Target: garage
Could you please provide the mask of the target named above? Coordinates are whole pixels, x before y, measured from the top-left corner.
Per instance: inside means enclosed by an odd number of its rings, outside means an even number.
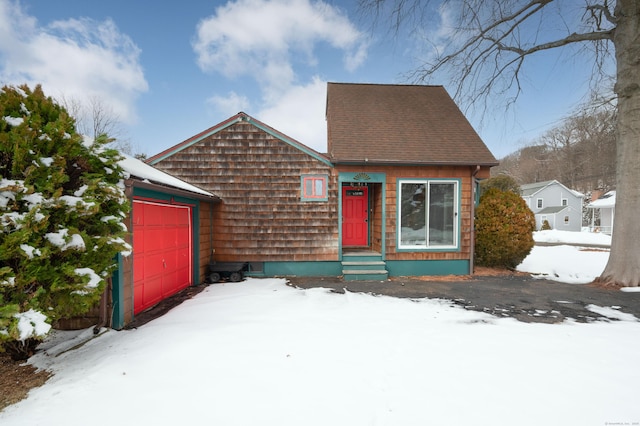
[[[133,249],[134,257],[133,262],[134,280],[134,315],[153,306],[162,300],[192,285],[193,250],[192,237],[193,231],[192,206],[186,205],[175,205],[146,200],[133,199]]]
[[[129,231],[125,239],[132,247],[131,254],[120,254],[117,259],[118,267],[111,278],[111,283],[100,309],[100,324],[108,324],[115,329],[121,329],[133,323],[136,315],[153,308],[165,299],[191,286],[197,286],[204,282],[213,250],[212,242],[214,206],[221,201],[219,197],[202,189],[162,172],[135,158],[124,155],[124,159],[118,163],[129,177],[123,182],[125,193],[131,204],[131,210],[124,223]]]

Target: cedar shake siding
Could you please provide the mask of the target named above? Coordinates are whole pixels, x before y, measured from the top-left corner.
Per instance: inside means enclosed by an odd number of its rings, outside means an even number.
[[[337,177],[328,160],[322,161],[322,156],[282,135],[265,125],[241,113],[232,119],[177,146],[170,155],[159,154],[149,160],[155,167],[218,195],[223,200],[213,210],[213,256],[216,261],[276,262],[285,261],[338,261]],[[323,201],[301,201],[302,177],[305,175],[327,176],[328,198]]]
[[[499,164],[442,86],[377,85],[329,83],[327,93],[328,154],[320,154],[246,114],[240,113],[150,158],[148,162],[161,170],[219,196],[223,200],[210,211],[212,219],[211,251],[216,261],[251,262],[253,275],[343,275],[345,279],[385,279],[389,276],[467,274],[473,269],[473,220],[478,180],[489,177],[490,167]]]
[[[386,190],[384,208],[381,204],[381,192],[376,185],[370,185],[372,193],[373,216],[371,220],[371,249],[377,251],[382,252],[381,229],[382,210],[386,211],[385,233],[385,243],[386,261],[403,260],[467,260],[471,258],[472,204],[474,197],[472,197],[476,178],[489,178],[489,168],[485,168],[473,176],[476,169],[466,166],[434,166],[430,167],[410,166],[364,166],[344,165],[336,167],[340,173],[384,173],[386,177],[385,188]],[[396,185],[397,179],[460,179],[460,185],[460,249],[445,252],[437,251],[397,251],[398,234],[397,223],[397,213],[398,197]]]

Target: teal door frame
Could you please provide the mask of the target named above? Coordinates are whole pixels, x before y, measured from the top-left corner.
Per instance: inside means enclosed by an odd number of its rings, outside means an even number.
[[[342,251],[343,247],[342,242],[343,211],[342,210],[343,203],[342,188],[344,184],[359,183],[380,183],[382,192],[381,194],[382,200],[382,223],[381,236],[382,234],[381,251],[382,259],[385,260],[386,242],[385,238],[386,232],[386,174],[384,173],[350,172],[339,172],[338,178],[339,186],[338,196],[339,196],[338,204],[339,212],[339,260],[342,260]],[[369,208],[371,208],[371,201],[369,204]],[[371,196],[372,191],[369,192]]]

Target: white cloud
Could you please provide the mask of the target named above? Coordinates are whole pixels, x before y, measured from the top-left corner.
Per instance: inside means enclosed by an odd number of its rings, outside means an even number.
[[[232,91],[226,96],[215,95],[207,99],[207,103],[212,106],[218,111],[226,115],[231,116],[241,111],[246,112],[248,111],[251,105],[250,101],[246,96],[237,94],[236,92]]]
[[[247,76],[257,83],[260,93],[260,101],[253,101],[254,107],[260,102],[257,113],[237,107],[250,105],[247,98],[232,92],[225,96],[213,96],[206,101],[222,113],[230,115],[242,110],[289,136],[320,152],[326,152],[326,123],[325,119],[326,81],[317,76],[306,82],[302,81],[300,67],[315,68],[323,65],[316,55],[320,49],[330,48],[342,55],[342,67],[350,73],[362,65],[367,57],[369,44],[367,35],[352,24],[346,14],[335,6],[321,1],[299,0],[235,0],[217,8],[215,14],[202,20],[199,24],[192,45],[197,57],[198,66],[204,71],[219,73],[230,79]]]
[[[127,35],[120,33],[113,21],[107,20],[100,22],[86,18],[55,21],[45,26],[40,26],[36,19],[24,13],[19,4],[4,0],[0,0],[0,82],[15,85],[26,83],[31,86],[41,84],[46,94],[58,98],[76,99],[85,104],[89,98],[96,98],[109,105],[122,122],[130,123],[136,121],[135,101],[139,94],[148,91],[148,86],[139,60],[140,50]]]
[[[255,115],[256,118],[281,132],[314,149],[323,153],[327,151],[327,133],[325,115],[327,83],[316,76],[309,84],[302,86],[293,86],[275,103],[266,107]]]
[[[318,62],[313,51],[317,43],[325,43],[342,52],[345,69],[352,71],[362,64],[366,57],[368,44],[365,35],[356,28],[341,10],[321,1],[312,2],[308,0],[238,0],[217,8],[214,15],[204,19],[199,23],[193,45],[198,64],[203,71],[218,72],[229,78],[248,75],[256,79],[265,90],[277,92],[287,89],[289,85],[295,82],[295,74],[293,70],[293,56],[305,58],[307,65],[314,66]]]

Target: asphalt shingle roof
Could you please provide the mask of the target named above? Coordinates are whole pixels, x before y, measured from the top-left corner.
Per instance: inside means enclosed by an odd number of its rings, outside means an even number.
[[[493,166],[499,163],[442,86],[329,83],[327,92],[328,156],[335,163],[431,164],[436,165],[472,165]]]

